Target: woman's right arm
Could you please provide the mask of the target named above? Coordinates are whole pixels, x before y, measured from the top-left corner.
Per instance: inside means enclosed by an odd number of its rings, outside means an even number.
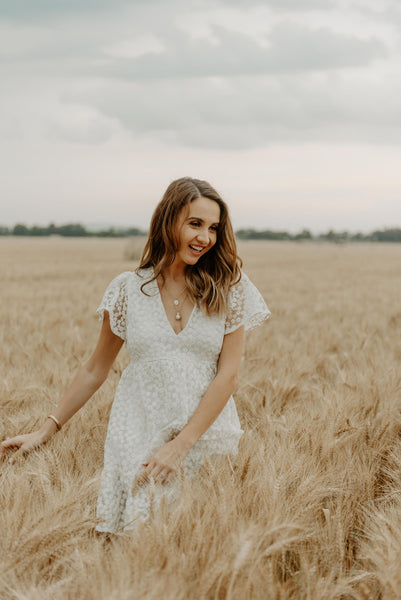
[[[110,330],[109,313],[105,310],[101,332],[95,350],[87,362],[81,366],[71,384],[67,389],[57,407],[52,413],[63,426],[90,398],[106,379],[110,369],[124,341]],[[30,433],[17,436],[4,441],[0,445],[0,459],[4,459],[9,448],[20,448],[16,454],[22,454],[44,443],[58,430],[54,421],[47,418],[39,430]]]

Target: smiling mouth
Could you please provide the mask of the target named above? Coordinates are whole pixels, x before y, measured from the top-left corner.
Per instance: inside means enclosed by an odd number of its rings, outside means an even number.
[[[189,245],[190,249],[197,254],[200,254],[205,248],[206,247],[201,247]]]

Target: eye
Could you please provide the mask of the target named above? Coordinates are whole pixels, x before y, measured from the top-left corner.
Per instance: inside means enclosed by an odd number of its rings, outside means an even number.
[[[212,225],[210,229],[214,232],[217,232],[218,230],[218,226],[216,225]]]
[[[190,222],[191,227],[192,226],[196,226],[195,227],[200,225],[201,224],[197,221],[192,221],[194,222]]]

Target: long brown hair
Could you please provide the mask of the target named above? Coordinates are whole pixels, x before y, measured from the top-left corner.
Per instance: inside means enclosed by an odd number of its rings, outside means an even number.
[[[207,315],[222,314],[227,310],[227,298],[230,286],[240,280],[242,262],[237,253],[236,241],[229,214],[227,205],[213,187],[207,181],[184,177],[171,182],[152,215],[149,234],[139,265],[136,270],[139,275],[141,269],[153,267],[154,275],[151,279],[142,284],[141,291],[146,294],[143,288],[162,274],[163,269],[173,263],[180,245],[180,237],[177,228],[178,217],[184,207],[200,197],[204,197],[217,202],[220,208],[220,220],[217,233],[216,243],[201,257],[195,265],[188,265],[185,272],[188,294],[192,301],[197,303]]]

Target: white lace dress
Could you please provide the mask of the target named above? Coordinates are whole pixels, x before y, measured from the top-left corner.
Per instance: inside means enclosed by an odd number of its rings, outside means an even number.
[[[136,476],[144,471],[142,464],[159,448],[186,425],[216,374],[217,363],[225,335],[244,325],[246,330],[257,326],[270,316],[270,312],[258,290],[243,272],[240,282],[230,289],[227,317],[206,316],[195,306],[184,329],[176,335],[167,318],[156,281],[144,287],[149,297],[140,291],[141,284],[153,276],[153,269],[141,269],[141,277],[133,271],[123,272],[111,281],[97,310],[99,320],[103,320],[104,310],[108,311],[112,331],[125,341],[131,360],[121,376],[111,410],[104,450],[104,464],[97,504],[97,515],[103,521],[95,528],[99,531],[119,533],[132,529],[137,519],[144,520],[148,518],[151,505],[156,509],[163,495],[168,503],[178,498],[180,483],[178,477],[164,485],[144,484],[132,495],[132,487]],[[232,395],[222,411],[206,432],[199,438],[186,456],[183,467],[185,477],[193,477],[207,456],[215,453],[236,454],[242,431]]]

